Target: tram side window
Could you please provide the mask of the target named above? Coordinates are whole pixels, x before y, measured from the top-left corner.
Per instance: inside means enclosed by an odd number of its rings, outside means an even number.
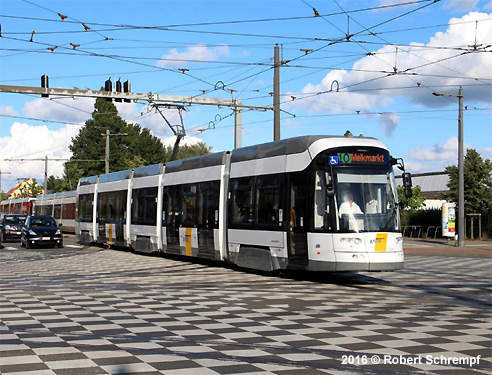
[[[256,214],[255,212],[256,223],[260,225],[277,225],[283,221],[283,214],[281,202],[281,192],[282,178],[277,175],[261,176],[257,178],[256,193]]]
[[[91,222],[92,220],[93,212],[93,208],[94,194],[90,193],[92,194],[83,194],[79,195],[78,202],[78,221],[81,222]]]
[[[210,182],[204,182],[198,184],[198,199],[197,203],[198,209],[198,214],[196,224],[200,226],[211,227],[218,224],[219,195],[220,195],[220,181],[212,181]]]
[[[156,225],[157,215],[157,197],[158,187],[149,187],[145,188],[137,189],[132,192],[132,218],[131,223],[139,225]]]
[[[254,177],[249,177],[247,178],[240,178],[231,180],[231,209],[230,216],[233,224],[253,223],[253,195]]]
[[[196,217],[197,188],[197,184],[188,184],[182,186],[182,206],[183,220],[182,224],[185,226],[191,226],[195,225]]]
[[[163,197],[163,208],[162,206],[163,214],[163,226],[175,225],[179,225],[181,221],[181,217],[180,196],[180,185],[176,186],[169,186],[165,187]]]
[[[98,194],[98,218],[105,221],[123,221],[126,217],[126,191],[115,191],[111,192],[106,192]]]
[[[62,215],[63,219],[75,219],[75,203],[64,203],[62,206]]]
[[[54,207],[54,213],[53,215],[55,219],[59,220],[61,217],[61,204],[55,204]]]
[[[314,223],[315,229],[324,229],[326,225],[328,210],[327,199],[326,194],[326,190],[323,173],[325,173],[321,170],[317,170],[315,177],[315,194],[314,217]]]

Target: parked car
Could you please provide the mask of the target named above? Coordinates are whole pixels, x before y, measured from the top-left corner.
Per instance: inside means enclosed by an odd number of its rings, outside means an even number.
[[[19,239],[21,236],[21,229],[25,222],[28,215],[22,214],[1,214],[0,219],[0,229],[2,236],[2,241],[7,241],[10,239]]]
[[[63,237],[61,229],[57,224],[53,216],[45,215],[35,215],[31,216],[28,216],[21,231],[21,246],[25,246],[26,248],[30,248],[34,246],[45,245],[61,247],[63,246]]]

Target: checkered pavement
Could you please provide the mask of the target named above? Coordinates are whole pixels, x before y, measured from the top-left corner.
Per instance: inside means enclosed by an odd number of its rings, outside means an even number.
[[[392,273],[336,274],[316,274],[298,273],[276,276],[230,269],[213,263],[193,262],[112,250],[65,248],[63,252],[38,250],[0,250],[0,373],[9,375],[88,374],[198,375],[219,374],[337,374],[492,374],[491,259],[423,256],[407,256],[404,270]],[[465,364],[426,363],[425,356],[436,358],[466,358],[479,356],[481,361],[471,367]],[[383,363],[384,355],[391,359],[421,357],[423,364]],[[343,363],[344,356],[351,356],[352,363]],[[373,358],[380,358],[382,362],[371,364]]]

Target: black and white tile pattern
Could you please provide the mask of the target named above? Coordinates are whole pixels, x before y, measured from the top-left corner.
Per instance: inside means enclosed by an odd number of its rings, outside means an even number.
[[[0,373],[9,375],[122,374],[210,375],[215,374],[335,374],[492,374],[492,319],[491,315],[492,259],[413,255],[407,257],[404,270],[392,273],[340,274],[294,274],[275,276],[240,271],[210,264],[134,254],[130,252],[89,248],[67,247],[59,250],[0,250]],[[426,355],[435,358],[475,358],[480,355],[479,364],[426,363]],[[420,357],[422,363],[401,363],[403,359]],[[344,356],[351,356],[351,363],[343,363]],[[372,363],[373,358],[380,358],[380,364]]]

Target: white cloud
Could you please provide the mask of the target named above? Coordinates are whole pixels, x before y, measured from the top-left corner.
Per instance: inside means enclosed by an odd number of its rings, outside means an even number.
[[[412,150],[411,150],[409,154],[412,159],[417,160],[425,161],[442,160],[446,160],[457,159],[458,145],[458,141],[457,137],[451,137],[443,144],[436,143],[433,147],[424,147],[418,146]]]
[[[203,142],[203,140],[197,137],[190,136],[186,136],[180,141],[180,145],[189,145],[187,146],[195,145],[201,142]],[[166,137],[161,139],[161,140],[165,147],[170,146],[174,146],[176,140],[176,136],[169,136],[171,137]]]
[[[40,98],[35,99],[34,101],[26,102],[24,106],[24,111],[27,116],[35,118],[41,119],[74,123],[82,123],[91,118],[94,107],[94,98],[83,98],[71,99],[64,97],[51,100]]]
[[[450,137],[441,144],[437,143],[430,147],[426,147],[418,146],[410,150],[405,156],[405,165],[407,170],[413,173],[435,171],[444,171],[445,167],[451,165],[457,165],[458,159],[458,141],[457,137]],[[485,148],[477,150],[484,159],[492,157],[492,148]],[[464,153],[466,156],[467,149],[472,148],[471,145],[465,144],[464,147]]]
[[[0,137],[0,170],[10,171],[9,179],[15,186],[15,179],[31,177],[36,178],[39,182],[44,180],[44,161],[4,161],[4,159],[16,159],[20,158],[25,159],[41,159],[45,157],[67,159],[72,155],[68,148],[72,138],[78,134],[80,128],[76,126],[66,126],[57,130],[51,130],[46,126],[34,126],[24,123],[15,122],[10,129],[10,135],[5,137]],[[52,175],[61,177],[63,173],[63,161],[48,161],[48,176]],[[5,183],[1,186],[4,191],[7,191],[14,186],[7,186]]]
[[[284,107],[288,110],[300,108],[316,112],[320,112],[327,111],[333,113],[360,112],[369,111],[374,105],[385,105],[390,102],[390,98],[381,97],[360,93],[346,92],[337,92],[337,87],[336,82],[344,86],[349,85],[352,80],[352,73],[343,70],[329,72],[319,84],[309,84],[304,87],[301,94],[296,94],[288,93],[287,95],[296,97],[295,100],[285,103]],[[325,93],[321,95],[317,95],[317,93]],[[296,100],[301,97],[303,100]]]
[[[492,38],[492,22],[479,22],[477,29],[475,21],[490,19],[492,14],[472,12],[460,18],[452,18],[446,31],[438,32],[425,43],[412,43],[410,47],[400,47],[397,52],[396,47],[388,45],[374,52],[374,55],[364,57],[353,65],[353,70],[330,71],[320,83],[308,83],[300,93],[288,93],[299,99],[285,104],[286,109],[306,109],[312,111],[328,111],[332,113],[348,112],[357,110],[363,112],[375,107],[384,107],[399,97],[420,105],[429,107],[446,106],[454,102],[431,96],[429,89],[443,92],[450,91],[445,86],[467,83],[478,83],[478,85],[465,88],[466,103],[491,103],[492,93],[489,83],[471,79],[489,77],[492,64],[492,54],[476,52],[464,53],[460,50],[441,48],[445,47],[466,47],[473,44],[476,38],[478,44],[488,44]],[[409,74],[394,74],[394,66],[400,72],[405,72]],[[343,91],[336,92],[336,80]],[[469,81],[462,77],[470,77]]]
[[[487,159],[492,160],[492,147],[486,147],[477,150],[484,160]]]
[[[0,115],[9,116],[16,116],[19,114],[14,110],[13,106],[4,106],[0,105]]]
[[[379,122],[383,130],[386,135],[391,135],[394,131],[398,125],[399,123],[400,118],[398,114],[394,112],[384,112],[386,113],[382,113],[379,119]]]
[[[159,67],[172,67],[185,66],[187,62],[194,61],[210,61],[215,60],[223,56],[229,56],[230,54],[228,46],[224,45],[210,48],[201,44],[196,44],[196,45],[188,47],[185,51],[181,52],[174,48],[169,51],[168,53],[163,55],[160,61],[155,64]]]

